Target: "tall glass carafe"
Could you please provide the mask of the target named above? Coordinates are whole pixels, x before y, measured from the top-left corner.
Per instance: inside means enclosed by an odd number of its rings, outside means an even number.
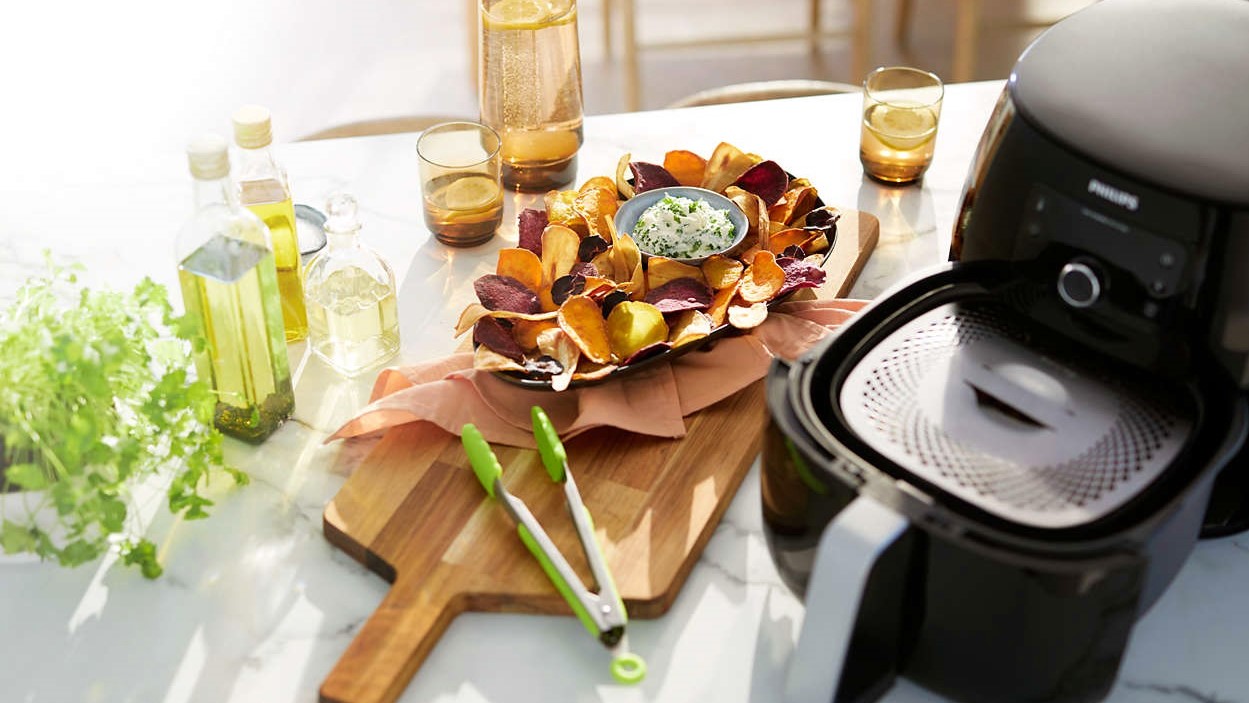
[[[479,94],[481,121],[496,130],[502,139],[502,180],[505,186],[524,191],[543,191],[572,182],[576,174],[576,156],[582,142],[583,102],[575,0],[479,0],[481,23]]]
[[[258,216],[270,230],[282,302],[285,336],[287,341],[301,340],[307,336],[307,321],[302,269],[293,201],[285,172],[278,163],[271,149],[272,137],[270,113],[265,107],[249,105],[238,109],[233,116],[235,142],[239,147],[239,161],[235,170],[240,202]]]
[[[213,422],[222,432],[256,444],[271,435],[294,410],[294,397],[284,332],[277,273],[268,228],[255,215],[239,205],[231,179],[226,140],[213,134],[193,141],[187,151],[190,171],[195,181],[195,214],[178,236],[176,248],[184,306],[203,343],[195,345],[194,355],[198,376],[210,384],[217,396]]]

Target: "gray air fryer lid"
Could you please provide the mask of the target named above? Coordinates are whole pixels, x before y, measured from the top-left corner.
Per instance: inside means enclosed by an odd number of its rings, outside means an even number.
[[[1142,180],[1197,197],[1232,204],[1249,204],[1249,0],[1103,0],[1053,26],[1027,49],[1013,71],[1010,90],[1020,110],[1045,131],[1101,163]]]

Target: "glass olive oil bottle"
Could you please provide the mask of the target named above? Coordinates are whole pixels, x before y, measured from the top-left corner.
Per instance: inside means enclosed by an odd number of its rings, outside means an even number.
[[[261,106],[247,105],[235,112],[233,119],[235,142],[240,147],[239,162],[235,170],[239,201],[263,221],[270,231],[281,298],[286,342],[305,339],[308,332],[302,268],[292,199],[285,172],[276,161],[271,149],[272,137],[270,112]]]
[[[198,377],[209,382],[217,395],[214,423],[222,432],[254,444],[262,441],[281,425],[294,409],[294,396],[285,340],[277,271],[269,241],[269,231],[257,217],[239,205],[229,175],[228,143],[222,138],[212,135],[195,140],[188,148],[188,161],[195,184],[196,213],[178,237],[179,278],[185,308],[205,343],[194,351]]]

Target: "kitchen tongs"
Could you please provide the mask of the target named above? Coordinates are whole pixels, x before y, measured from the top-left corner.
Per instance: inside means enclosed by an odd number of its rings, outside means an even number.
[[[591,516],[584,504],[568,467],[566,452],[548,417],[540,407],[531,408],[534,434],[541,460],[552,480],[563,485],[566,503],[591,571],[599,589],[598,594],[588,590],[522,500],[507,491],[502,481],[502,469],[488,443],[473,424],[465,424],[462,430],[462,442],[476,476],[489,495],[498,499],[516,524],[520,539],[538,561],[547,576],[589,632],[600,640],[613,654],[611,673],[618,682],[630,684],[640,682],[646,673],[645,661],[628,650],[626,633],[627,614],[595,536]]]

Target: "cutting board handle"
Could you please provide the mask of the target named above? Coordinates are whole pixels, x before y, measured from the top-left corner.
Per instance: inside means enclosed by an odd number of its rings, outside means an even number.
[[[414,578],[398,578],[377,609],[358,633],[321,686],[319,696],[320,703],[393,703],[401,694],[414,674],[452,620],[463,608],[462,604],[432,601],[427,589],[422,588],[422,574]]]

